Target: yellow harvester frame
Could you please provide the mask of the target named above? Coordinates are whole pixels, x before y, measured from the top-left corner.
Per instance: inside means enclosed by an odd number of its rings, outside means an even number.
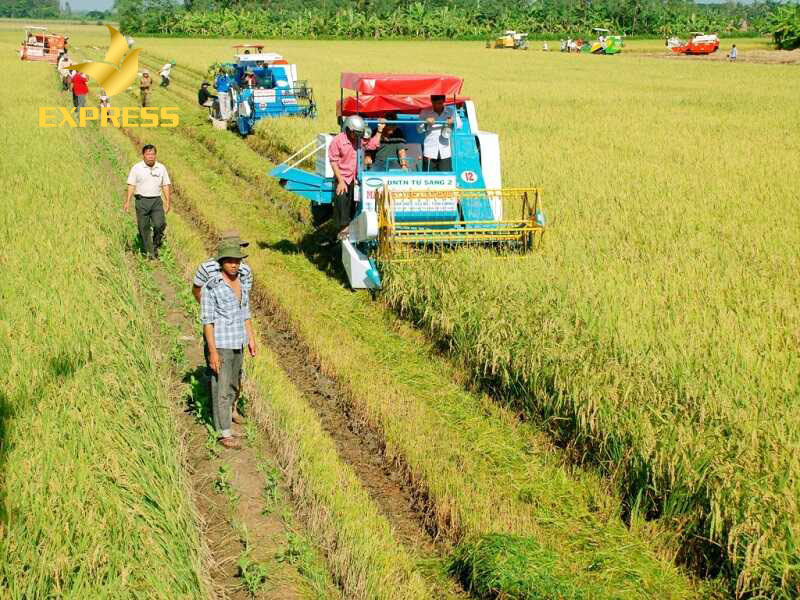
[[[540,245],[544,230],[542,211],[542,189],[536,188],[430,190],[393,190],[385,188],[376,193],[376,206],[379,232],[377,259],[382,260],[415,260],[426,256],[414,250],[423,249],[441,253],[448,249],[469,246],[483,246],[527,252]],[[437,200],[455,201],[459,204],[470,199],[488,200],[495,204],[501,202],[504,218],[500,220],[416,221],[396,222],[394,218],[397,203],[431,202]],[[522,216],[518,219],[507,219],[504,215],[516,213]]]

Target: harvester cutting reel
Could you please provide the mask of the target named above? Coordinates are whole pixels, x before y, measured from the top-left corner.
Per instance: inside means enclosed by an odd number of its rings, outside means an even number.
[[[542,190],[537,188],[499,189],[415,190],[392,190],[385,187],[375,193],[375,204],[378,220],[377,249],[375,255],[377,261],[405,261],[434,258],[448,250],[470,247],[487,247],[498,251],[497,256],[507,256],[513,253],[524,254],[540,246],[545,231],[545,220],[542,205]],[[519,219],[505,217],[512,214],[521,214]]]

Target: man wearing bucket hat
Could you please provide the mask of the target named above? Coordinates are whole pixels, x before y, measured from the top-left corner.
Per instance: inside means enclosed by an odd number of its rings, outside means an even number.
[[[236,449],[241,447],[232,430],[232,409],[240,387],[244,350],[246,346],[251,356],[256,355],[256,344],[252,329],[249,301],[249,288],[242,284],[239,273],[242,260],[246,257],[238,240],[227,238],[221,241],[216,259],[219,265],[219,272],[208,280],[201,292],[201,319],[205,339],[208,345],[208,362],[211,373],[212,408],[214,425],[222,445],[227,448]]]
[[[201,293],[202,289],[208,281],[220,273],[220,264],[215,257],[211,257],[198,266],[192,281],[192,293],[198,303],[201,303]],[[242,261],[238,272],[241,285],[249,291],[252,287],[252,271],[249,265]],[[242,248],[248,247],[250,243],[242,240],[238,231],[226,231],[220,236],[220,241],[231,240]],[[243,424],[245,420],[238,410],[237,406],[238,402],[234,402],[232,421],[237,424]],[[210,373],[208,344],[204,341],[204,354],[207,366]]]

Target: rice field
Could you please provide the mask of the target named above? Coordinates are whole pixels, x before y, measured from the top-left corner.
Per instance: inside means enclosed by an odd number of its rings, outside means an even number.
[[[304,143],[318,131],[334,131],[340,71],[448,72],[465,77],[464,93],[475,100],[481,128],[500,133],[505,186],[543,186],[549,227],[542,251],[523,259],[503,262],[484,252],[459,252],[443,260],[391,265],[382,301],[441,345],[471,384],[490,393],[508,419],[517,414],[571,456],[568,479],[552,487],[533,483],[528,493],[559,494],[575,485],[581,500],[608,485],[600,545],[622,534],[607,525],[608,517],[626,521],[637,543],[649,543],[655,555],[679,562],[685,572],[707,576],[738,597],[791,598],[800,594],[800,485],[800,378],[800,205],[798,199],[800,106],[795,101],[800,79],[796,66],[660,59],[663,48],[652,41],[628,42],[625,54],[611,57],[486,50],[481,43],[272,41],[267,46],[291,59],[314,88],[321,115],[314,121],[267,122],[249,144],[193,132],[194,140],[236,167],[238,177],[257,182],[260,143],[272,158]],[[619,580],[570,572],[552,540],[571,529],[541,527],[542,513],[526,513],[517,487],[500,509],[506,524],[482,509],[455,472],[443,469],[436,456],[402,419],[429,414],[411,405],[393,413],[390,404],[408,396],[436,411],[435,375],[408,361],[418,389],[399,392],[350,381],[354,404],[364,402],[364,411],[430,495],[438,518],[446,506],[459,521],[451,539],[469,541],[454,554],[454,572],[479,575],[474,591],[491,597],[492,582],[506,581],[508,597],[528,597],[532,588],[567,597],[607,597]],[[388,327],[364,300],[350,299],[302,256],[283,257],[265,246],[259,268],[291,279],[286,285],[265,281],[333,374],[344,381],[373,354],[402,360],[401,344],[380,331]],[[308,233],[294,202],[267,182],[260,188],[267,211],[235,204],[237,185],[198,153],[197,166],[182,173],[184,191],[196,201],[211,187],[219,198],[193,207],[217,219],[227,212],[271,244]],[[191,106],[194,87],[210,64],[230,57],[233,40],[180,40],[138,39],[147,62],[176,59],[175,88],[156,103],[181,106],[181,120],[200,131],[204,125]],[[496,463],[510,475],[470,462],[484,490],[501,481],[520,487],[523,473],[533,476],[515,450],[496,447]],[[687,584],[655,561],[636,567],[652,598],[673,586],[674,597],[705,596],[709,590]],[[352,328],[363,331],[337,365],[332,310],[314,315],[314,301],[334,302]],[[497,565],[515,564],[523,572],[530,557],[554,566],[533,583],[500,577]],[[83,27],[72,36],[74,45],[103,50],[106,33]],[[161,143],[190,162],[191,144],[156,131]],[[723,49],[736,42],[742,58],[749,51],[766,51],[764,40],[723,40]],[[504,431],[514,448],[527,435],[515,428],[497,428],[491,412],[492,436]],[[460,435],[441,424],[443,440],[467,444]],[[380,380],[389,387],[403,375],[401,365]],[[623,553],[607,560],[619,565],[628,560]],[[634,584],[622,596],[637,597]],[[281,201],[292,209],[275,211]]]

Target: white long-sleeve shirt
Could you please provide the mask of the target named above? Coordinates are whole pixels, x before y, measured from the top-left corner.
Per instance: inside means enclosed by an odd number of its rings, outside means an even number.
[[[432,127],[425,122],[428,118],[432,117],[437,121],[446,121],[452,117],[455,129],[461,127],[461,121],[454,106],[452,105],[447,105],[441,114],[437,113],[431,108],[425,109],[420,112],[420,120],[424,122],[418,125],[418,131],[425,134],[423,145],[423,154],[425,158],[435,159],[440,158],[450,158],[452,154],[450,139],[453,130],[444,123],[437,122]]]
[[[172,66],[169,62],[162,67],[160,74],[161,76],[166,78],[170,78],[170,73]]]

